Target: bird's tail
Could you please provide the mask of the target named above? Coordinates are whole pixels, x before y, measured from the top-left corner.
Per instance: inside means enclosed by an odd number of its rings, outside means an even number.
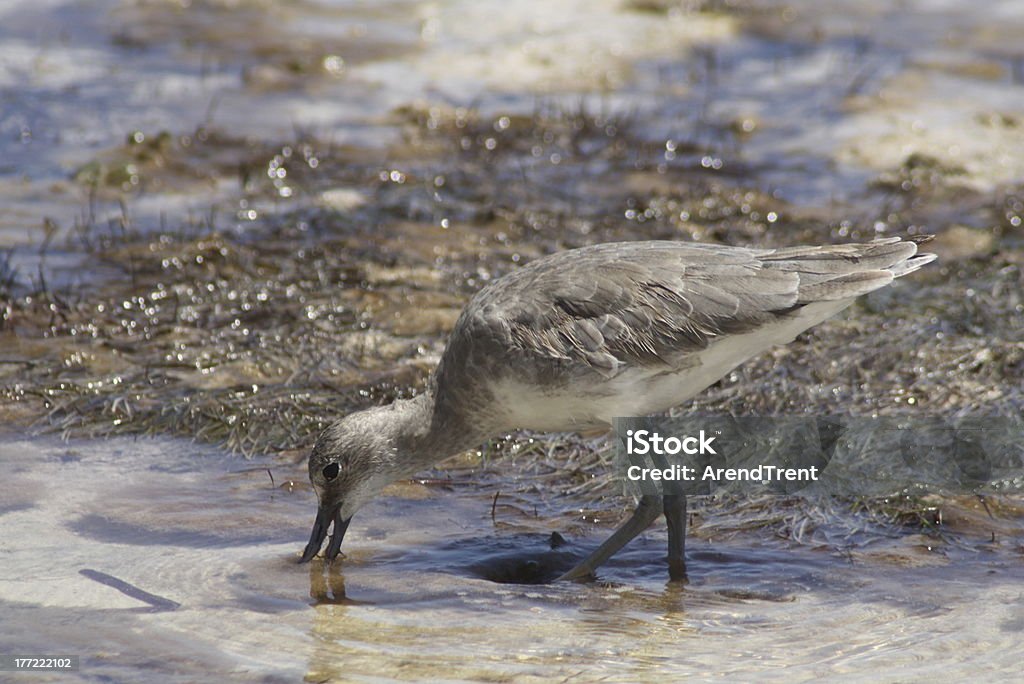
[[[937,258],[935,254],[918,252],[918,245],[931,240],[933,236],[926,235],[909,238],[892,237],[876,239],[872,242],[779,249],[761,258],[766,268],[795,272],[799,276],[798,305],[818,301],[832,301],[857,297],[889,284],[896,278],[912,273]]]

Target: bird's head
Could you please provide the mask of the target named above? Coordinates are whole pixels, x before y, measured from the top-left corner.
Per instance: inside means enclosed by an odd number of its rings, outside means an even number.
[[[402,475],[395,436],[396,414],[395,405],[370,409],[349,415],[327,428],[319,437],[309,457],[308,466],[310,480],[318,498],[318,511],[311,535],[300,562],[308,562],[318,553],[333,522],[334,532],[325,555],[330,561],[338,555],[343,538],[353,515],[385,486]]]

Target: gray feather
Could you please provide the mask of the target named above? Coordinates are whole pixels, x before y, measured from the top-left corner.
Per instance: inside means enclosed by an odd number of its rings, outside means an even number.
[[[935,259],[934,255],[917,255],[917,241],[888,238],[868,243],[767,250],[662,241],[610,243],[560,253],[537,260],[487,286],[471,300],[456,325],[437,373],[501,373],[512,355],[532,361],[514,366],[563,375],[592,370],[607,376],[632,366],[683,366],[688,355],[727,335],[751,332],[813,302],[850,299],[875,290]]]

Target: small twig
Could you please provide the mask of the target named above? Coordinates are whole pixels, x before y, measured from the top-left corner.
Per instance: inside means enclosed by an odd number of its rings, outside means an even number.
[[[979,499],[983,506],[990,519],[995,519],[992,513],[988,504],[985,496],[981,494],[978,494],[977,497]]]

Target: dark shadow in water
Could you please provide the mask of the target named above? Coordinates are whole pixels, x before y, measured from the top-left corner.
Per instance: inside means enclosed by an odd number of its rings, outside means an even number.
[[[836,559],[827,555],[791,549],[769,549],[754,547],[749,549],[717,548],[697,542],[691,545],[687,553],[689,580],[685,583],[669,582],[664,541],[654,537],[634,541],[598,570],[597,582],[609,585],[643,582],[665,582],[665,586],[680,592],[687,590],[705,595],[712,595],[731,600],[790,601],[797,595],[830,587],[829,568],[834,566]],[[594,545],[588,542],[584,545],[568,541],[556,532],[551,535],[523,534],[458,540],[437,549],[418,549],[388,561],[410,566],[446,567],[452,572],[504,584],[538,585],[551,583],[589,554]]]
[[[180,604],[172,600],[149,593],[123,580],[103,572],[87,568],[79,570],[79,574],[116,590],[129,597],[147,604],[148,608],[135,609],[134,612],[147,612],[151,613],[172,611],[180,608]]]
[[[461,540],[442,548],[439,553],[443,555],[455,554],[474,560],[465,570],[472,576],[498,583],[535,585],[549,583],[570,569],[583,557],[582,552],[574,548],[556,531],[549,536],[528,534],[497,538],[491,537]]]

